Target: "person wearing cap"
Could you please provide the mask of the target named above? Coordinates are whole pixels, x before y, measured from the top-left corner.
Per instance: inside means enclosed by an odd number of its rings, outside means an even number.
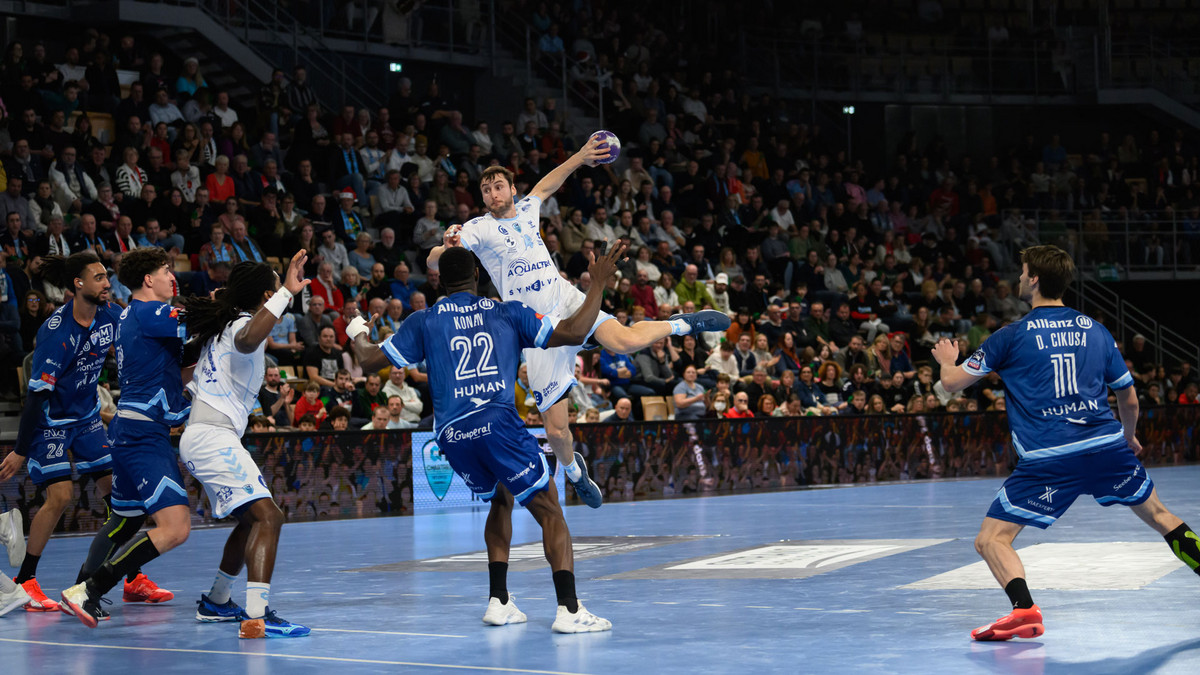
[[[717,274],[714,280],[711,296],[713,300],[713,308],[728,315],[733,315],[733,311],[731,305],[731,297],[728,289],[729,281],[729,277],[727,273],[722,272]]]
[[[360,216],[353,210],[357,197],[357,193],[349,189],[342,189],[336,193],[339,209],[331,218],[333,229],[338,230],[339,238],[344,241],[351,242],[355,241],[358,235],[365,230],[365,226]]]

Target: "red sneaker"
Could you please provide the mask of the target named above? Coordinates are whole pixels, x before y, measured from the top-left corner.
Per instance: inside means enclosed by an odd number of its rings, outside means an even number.
[[[30,597],[30,601],[25,604],[25,610],[31,612],[50,612],[59,611],[60,607],[58,602],[50,600],[42,590],[36,578],[32,578],[21,584],[20,584]]]
[[[124,584],[123,601],[127,603],[160,603],[174,599],[173,593],[159,587],[142,573],[139,573],[132,582],[126,581]]]
[[[1005,641],[1015,637],[1026,638],[1033,638],[1044,634],[1043,618],[1039,607],[1035,605],[1028,609],[1015,609],[1008,615],[992,623],[975,629],[971,634],[973,639],[981,641]]]

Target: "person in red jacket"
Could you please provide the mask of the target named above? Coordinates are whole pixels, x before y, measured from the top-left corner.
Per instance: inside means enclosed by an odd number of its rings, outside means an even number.
[[[749,396],[745,391],[736,393],[733,400],[734,404],[732,408],[727,411],[724,416],[731,419],[752,418],[755,416],[753,412],[749,407]]]

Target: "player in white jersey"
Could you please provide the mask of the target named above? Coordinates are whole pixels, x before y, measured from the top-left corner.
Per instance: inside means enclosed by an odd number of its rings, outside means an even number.
[[[202,622],[241,621],[239,638],[300,637],[309,634],[309,628],[280,619],[268,606],[268,596],[283,517],[256,465],[241,441],[263,380],[265,342],[278,319],[309,282],[302,277],[306,256],[303,250],[292,257],[282,289],[277,274],[265,263],[244,262],[233,268],[227,288],[218,291],[214,298],[191,298],[184,301],[189,331],[204,345],[191,382],[192,405],[188,423],[180,441],[180,457],[194,477],[203,484],[216,518],[233,515],[239,522],[229,535],[212,589],[198,602],[197,620]],[[231,600],[231,587],[244,565],[248,567],[247,602],[244,610]]]
[[[446,231],[444,245],[432,249],[428,261],[431,269],[437,269],[437,261],[446,247],[463,246],[477,255],[504,301],[519,300],[541,314],[562,318],[570,316],[583,304],[585,295],[562,278],[540,236],[540,208],[542,201],[556,193],[575,170],[608,157],[609,151],[593,138],[575,154],[544,177],[522,201],[514,202],[513,174],[502,167],[488,167],[481,176],[480,187],[488,213]],[[574,452],[568,421],[567,393],[575,383],[575,360],[580,348],[572,346],[545,350],[524,350],[535,403],[542,415],[550,444],[581,499],[595,509],[603,500],[597,486],[587,475],[582,456]],[[731,324],[728,316],[713,309],[689,314],[674,315],[667,321],[644,321],[625,327],[602,311],[588,337],[616,353],[634,353],[667,336],[725,330]]]

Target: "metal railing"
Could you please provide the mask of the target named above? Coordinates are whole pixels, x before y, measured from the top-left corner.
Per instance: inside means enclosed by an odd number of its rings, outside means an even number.
[[[1080,274],[1072,288],[1074,298],[1068,298],[1068,302],[1079,311],[1092,317],[1104,317],[1114,336],[1128,347],[1130,340],[1136,335],[1142,335],[1154,355],[1155,363],[1162,364],[1187,362],[1200,365],[1200,344],[1165,326],[1129,301],[1122,298],[1113,290],[1088,275]]]
[[[1170,211],[1143,213],[1139,216],[1110,213],[1098,216],[1093,212],[1052,212],[1040,211],[1030,214],[1037,224],[1038,237],[1041,243],[1057,245],[1071,253],[1079,268],[1105,278],[1152,279],[1200,279],[1200,218],[1181,217]]]

